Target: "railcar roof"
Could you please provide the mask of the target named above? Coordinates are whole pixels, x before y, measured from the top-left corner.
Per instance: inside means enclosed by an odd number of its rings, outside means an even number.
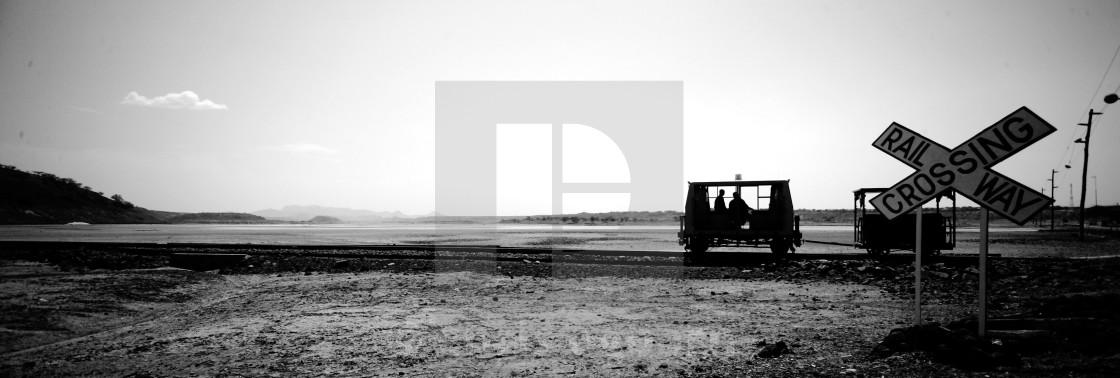
[[[890,188],[861,188],[859,189],[854,191],[854,193],[875,193],[884,192]]]
[[[855,195],[869,194],[880,193],[885,192],[891,188],[861,188],[854,191]],[[955,192],[952,188],[948,188],[935,196],[940,197],[944,197],[955,198]]]
[[[762,181],[707,181],[689,182],[690,185],[697,186],[748,186],[771,185],[788,185],[789,180],[764,180]]]

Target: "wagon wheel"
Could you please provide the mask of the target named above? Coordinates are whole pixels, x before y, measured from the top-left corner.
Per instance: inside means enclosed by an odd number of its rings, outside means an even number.
[[[783,255],[787,253],[790,249],[790,241],[783,239],[776,239],[770,242],[770,247],[771,251],[776,255]]]
[[[689,252],[700,253],[705,252],[708,248],[708,242],[706,238],[700,238],[694,237],[689,239],[689,242],[686,248]]]

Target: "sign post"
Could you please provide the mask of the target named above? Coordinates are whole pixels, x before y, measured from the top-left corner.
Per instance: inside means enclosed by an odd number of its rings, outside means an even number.
[[[989,209],[1021,226],[1052,203],[1052,199],[993,170],[993,166],[1055,131],[1054,127],[1026,107],[1021,107],[951,150],[897,123],[893,123],[874,141],[873,146],[914,168],[915,172],[869,201],[889,220],[911,211],[916,214],[915,263],[916,324],[921,324],[920,297],[922,235],[921,220],[921,206],[947,190],[954,190],[986,209],[982,213],[980,257],[980,335],[984,336],[984,327],[986,306],[987,220]]]
[[[921,304],[921,284],[922,262],[922,208],[919,206],[915,211],[916,220],[915,221],[915,274],[915,325],[922,325]]]
[[[985,209],[980,212],[980,234],[979,257],[979,292],[978,303],[979,307],[978,320],[978,337],[982,339],[986,336],[986,296],[987,264],[989,220],[989,211]]]

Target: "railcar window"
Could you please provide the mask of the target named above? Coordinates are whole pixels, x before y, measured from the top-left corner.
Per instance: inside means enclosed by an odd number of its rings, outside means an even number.
[[[757,187],[756,188],[755,193],[756,199],[755,203],[756,203],[755,209],[761,210],[765,210],[770,208],[771,196],[771,185],[762,185]]]
[[[710,209],[715,210],[716,206],[715,204],[718,197],[719,192],[721,189],[725,191],[724,196],[724,205],[726,206],[728,199],[730,195],[726,187],[717,187],[709,187],[707,191],[708,197],[708,204]]]
[[[777,201],[780,203],[784,194],[782,186],[774,185],[727,185],[719,186],[698,187],[695,189],[704,194],[702,198],[706,198],[708,207],[713,210],[717,207],[715,204],[720,190],[724,190],[724,205],[727,206],[733,198],[733,193],[738,191],[745,202],[755,210],[767,210],[771,209],[771,204]]]

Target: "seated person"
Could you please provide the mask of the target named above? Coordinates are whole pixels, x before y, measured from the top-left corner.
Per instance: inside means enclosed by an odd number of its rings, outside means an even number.
[[[725,192],[723,189],[719,189],[717,197],[715,198],[714,207],[713,228],[722,230],[730,228],[732,220],[726,205],[724,196]]]
[[[751,209],[740,196],[739,192],[734,192],[732,202],[731,200],[729,210],[731,214],[733,228],[741,228],[750,218]]]
[[[716,214],[720,214],[727,210],[724,200],[724,195],[725,191],[723,189],[719,189],[717,197],[716,197],[714,206]]]

